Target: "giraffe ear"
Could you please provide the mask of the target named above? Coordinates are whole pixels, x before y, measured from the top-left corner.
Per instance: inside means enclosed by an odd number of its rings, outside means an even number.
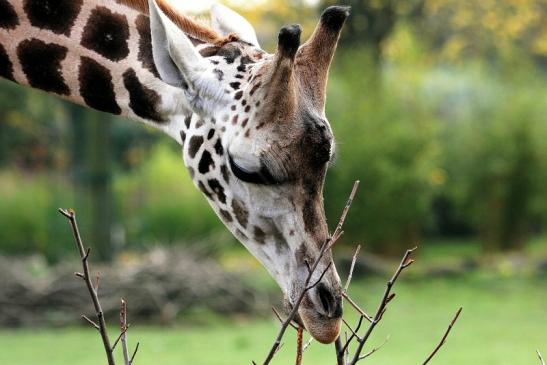
[[[204,111],[212,109],[211,103],[218,103],[224,96],[224,90],[211,70],[211,64],[200,55],[187,36],[160,8],[155,0],[149,0],[149,9],[153,59],[161,79],[169,85],[181,88],[186,92],[190,106],[197,111]]]
[[[239,36],[241,40],[245,41],[257,47],[260,47],[254,28],[245,18],[233,10],[221,4],[214,4],[211,8],[211,13],[212,23],[214,30],[223,35],[227,35],[231,33],[234,33]]]

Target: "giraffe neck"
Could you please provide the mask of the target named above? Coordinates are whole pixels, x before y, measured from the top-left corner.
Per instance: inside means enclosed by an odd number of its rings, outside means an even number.
[[[43,90],[81,105],[116,115],[122,115],[154,126],[166,132],[180,142],[180,131],[183,127],[183,121],[178,118],[172,118],[169,114],[181,96],[181,91],[162,82],[155,67],[152,55],[149,17],[115,0],[0,0],[0,76],[20,84]]]

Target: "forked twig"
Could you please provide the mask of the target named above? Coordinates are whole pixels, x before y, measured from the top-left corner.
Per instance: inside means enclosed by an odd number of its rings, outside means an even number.
[[[353,186],[352,190],[333,235],[322,244],[318,255],[313,265],[308,266],[308,275],[304,283],[303,288],[296,301],[293,305],[292,309],[288,316],[282,324],[277,336],[272,346],[263,363],[263,365],[269,364],[273,358],[275,354],[279,349],[281,342],[286,330],[297,313],[300,305],[306,293],[318,284],[327,271],[332,266],[332,261],[321,274],[319,280],[312,285],[309,285],[313,275],[326,252],[332,248],[342,234],[342,229],[349,210],[355,197],[359,185],[359,181],[356,181]]]
[[[358,340],[358,345],[356,350],[350,363],[350,365],[355,365],[360,359],[363,348],[376,326],[382,318],[384,313],[385,313],[386,307],[389,302],[393,297],[391,292],[392,288],[402,271],[411,265],[414,261],[410,257],[416,248],[414,248],[406,251],[397,269],[389,281],[387,282],[384,294],[374,317],[367,330],[361,339]]]
[[[88,259],[90,253],[90,249],[85,250],[77,224],[75,212],[72,210],[67,210],[59,209],[59,212],[68,219],[71,226],[76,245],[78,249],[82,262],[83,274],[79,275],[84,281],[91,297],[97,318],[98,324],[90,320],[86,316],[82,317],[93,325],[98,327],[106,354],[108,363],[110,365],[115,365],[112,348],[110,344],[110,340],[108,336],[104,315],[100,302],[98,298],[97,291],[91,280]]]
[[[439,350],[445,343],[448,336],[454,325],[458,319],[463,309],[464,308],[460,307],[453,318],[443,336],[438,344],[433,351],[423,363],[422,365],[426,365],[435,355]]]
[[[389,342],[390,336],[388,335],[384,341],[383,343],[378,346],[375,347],[367,353],[359,358],[359,360],[362,360],[370,356],[380,349],[388,342]]]

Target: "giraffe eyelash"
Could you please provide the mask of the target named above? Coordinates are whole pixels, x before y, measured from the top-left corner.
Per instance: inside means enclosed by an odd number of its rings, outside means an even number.
[[[246,169],[238,165],[229,154],[228,156],[230,168],[236,177],[241,181],[254,184],[269,185],[280,184],[263,165],[259,171],[254,172]]]

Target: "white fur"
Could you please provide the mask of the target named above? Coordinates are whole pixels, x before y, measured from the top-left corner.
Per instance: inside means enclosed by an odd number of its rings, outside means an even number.
[[[256,33],[252,25],[242,16],[233,10],[221,4],[214,4],[211,8],[212,25],[215,31],[223,35],[227,35],[231,33],[234,33],[240,37],[240,39],[257,47],[260,47],[257,38]]]
[[[185,92],[188,102],[192,107],[194,111],[200,114],[211,114],[213,108],[223,105],[225,96],[224,89],[213,73],[211,64],[201,56],[183,31],[176,26],[163,12],[154,0],[149,0],[153,53],[154,62],[163,81],[173,86],[180,87],[185,83],[190,87]]]

